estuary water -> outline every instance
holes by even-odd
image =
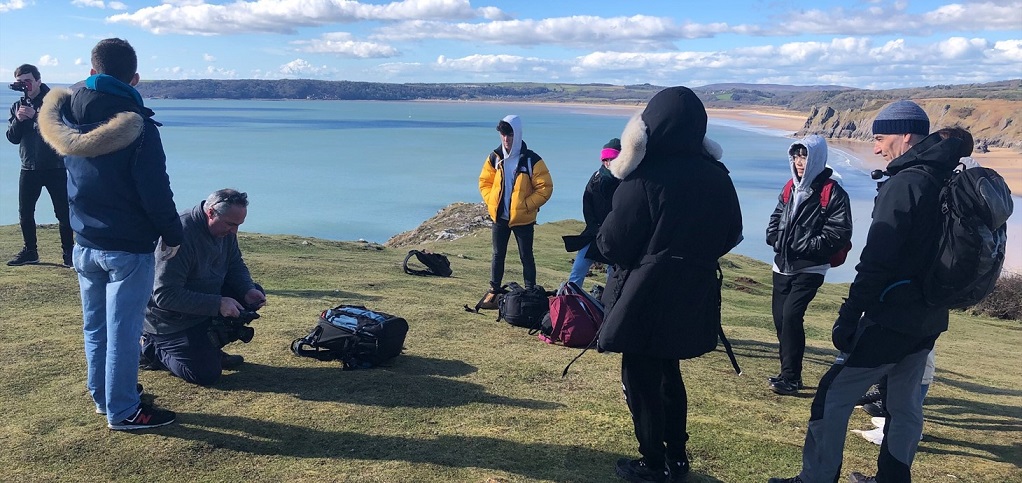
[[[291,234],[337,240],[386,241],[390,236],[415,227],[443,207],[457,201],[480,202],[477,181],[485,156],[500,143],[495,124],[508,113],[522,116],[525,143],[547,161],[555,186],[552,198],[540,211],[539,222],[581,218],[581,196],[588,178],[599,165],[598,152],[607,139],[619,136],[628,118],[638,109],[586,106],[456,102],[170,100],[147,99],[159,122],[178,210],[188,209],[217,188],[232,187],[249,193],[251,206],[243,231],[273,234]],[[724,162],[730,169],[742,203],[746,239],[735,251],[765,261],[772,260],[772,252],[763,240],[766,223],[789,173],[786,154],[790,140],[785,133],[712,118],[708,135],[724,147]],[[843,177],[843,186],[851,195],[855,230],[849,263],[830,272],[828,281],[850,281],[868,228],[876,185],[862,161],[843,151],[831,149],[828,163]],[[17,224],[18,155],[16,146],[4,142],[0,150],[0,224]],[[37,222],[54,223],[46,194],[37,206]],[[4,93],[3,101],[7,107],[18,97]]]

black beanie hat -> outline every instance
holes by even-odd
[[[620,151],[621,149],[621,142],[619,138],[613,138],[609,141],[603,145],[603,149],[614,149]]]

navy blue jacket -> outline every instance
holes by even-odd
[[[180,246],[183,236],[166,169],[166,159],[156,122],[151,119],[152,111],[140,105],[133,99],[82,87],[73,92],[66,89],[53,89],[45,99],[39,121],[40,131],[46,141],[65,157],[65,164],[68,170],[68,192],[72,227],[78,244],[95,249],[136,253],[152,253],[160,236],[168,246]]]

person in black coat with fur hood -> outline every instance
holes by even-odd
[[[690,89],[681,86],[665,89],[654,96],[641,114],[631,119],[623,131],[621,155],[609,165],[614,176],[622,180],[613,198],[613,208],[600,229],[595,245],[603,256],[618,266],[605,291],[606,317],[598,342],[599,350],[622,353],[622,380],[642,458],[617,462],[616,474],[629,481],[680,481],[689,470],[686,448],[687,397],[680,371],[680,360],[697,357],[715,349],[720,325],[721,280],[717,260],[741,241],[742,221],[739,201],[728,170],[720,161],[721,147],[706,137],[707,114],[700,100]]]

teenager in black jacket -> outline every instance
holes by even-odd
[[[802,364],[805,346],[804,316],[808,306],[824,281],[825,275],[830,266],[830,258],[849,243],[852,233],[852,218],[848,193],[832,178],[833,170],[827,166],[827,144],[822,136],[812,135],[791,145],[788,153],[791,172],[791,182],[785,185],[766,229],[766,243],[774,248],[772,314],[778,340],[781,371],[777,376],[769,378],[769,386],[773,392],[783,395],[795,395],[802,387]],[[822,200],[825,195],[827,200],[825,209]]]
[[[600,350],[622,353],[622,380],[642,458],[633,460],[622,459],[617,462],[616,474],[630,481],[680,481],[689,470],[686,448],[687,397],[678,360],[697,357],[716,348],[720,323],[720,286],[717,261],[741,240],[742,221],[738,197],[727,169],[720,161],[720,146],[705,139],[707,116],[700,99],[686,87],[671,87],[660,92],[651,99],[643,112],[629,122],[621,136],[622,151],[609,167],[614,176],[622,180],[615,193],[612,208],[597,236],[596,246],[603,256],[617,266],[603,295],[607,314],[597,343]]]

